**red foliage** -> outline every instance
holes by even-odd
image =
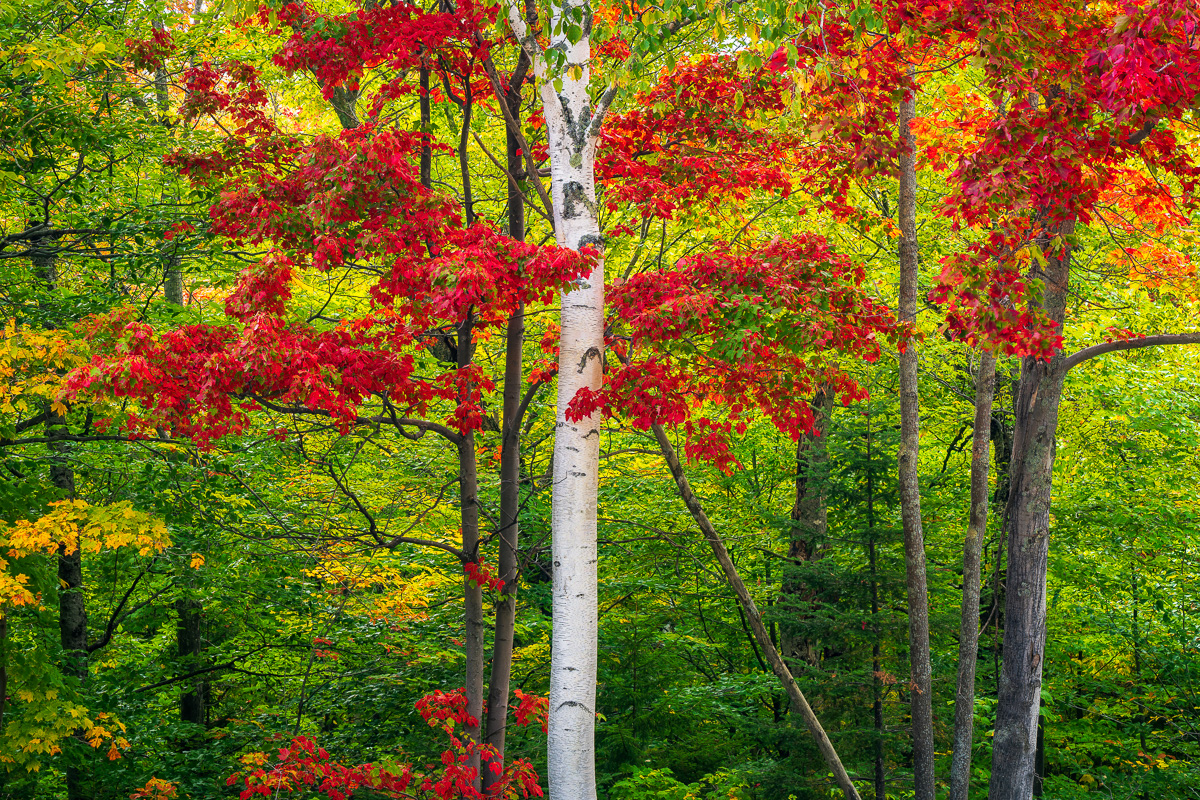
[[[739,73],[734,57],[706,57],[664,76],[654,88],[638,96],[636,108],[622,114],[614,114],[606,121],[595,171],[604,188],[604,204],[613,211],[632,205],[645,217],[673,219],[682,207],[696,212],[710,209],[725,201],[743,199],[757,191],[777,191],[786,197],[792,188],[784,169],[785,160],[796,139],[756,127],[750,122],[757,113],[778,114],[784,109],[781,90],[785,82],[768,72],[748,77]]]
[[[454,205],[421,186],[413,162],[424,140],[422,134],[367,125],[307,142],[278,133],[265,114],[255,72],[238,64],[217,68],[205,63],[188,74],[192,110],[225,111],[242,123],[221,153],[172,159],[195,181],[214,183],[222,192],[210,211],[212,233],[269,251],[245,271],[225,302],[230,324],[190,326],[158,336],[146,326],[130,322],[117,347],[71,377],[71,392],[99,386],[118,396],[140,398],[142,410],[125,424],[131,431],[159,426],[203,444],[250,427],[250,413],[264,406],[329,415],[343,431],[354,424],[365,401],[386,396],[390,411],[405,417],[424,417],[441,403],[444,423],[461,432],[480,428],[482,395],[494,387],[479,367],[418,373],[414,358],[439,330],[456,328],[469,314],[476,328],[501,326],[517,305],[545,300],[591,268],[587,255],[514,241],[481,224],[464,230]],[[368,289],[371,304],[359,315],[332,326],[296,319],[290,305],[293,283],[303,271],[369,267],[379,276]]]
[[[463,567],[466,577],[478,587],[482,588],[486,586],[494,591],[499,591],[503,589],[504,581],[493,574],[488,566],[481,560],[466,562]]]
[[[171,35],[168,31],[160,29],[154,29],[151,34],[151,38],[147,40],[127,38],[124,43],[132,65],[137,70],[154,70],[162,67],[167,57],[176,51],[176,46]]]
[[[567,417],[579,419],[599,409],[630,421],[636,428],[647,429],[654,423],[682,426],[687,436],[685,451],[690,459],[711,461],[725,471],[736,465],[727,443],[733,432],[744,433],[748,421],[761,414],[794,439],[811,429],[813,421],[808,405],[795,399],[813,394],[821,383],[832,383],[846,403],[866,395],[838,366],[839,355],[872,361],[878,356],[880,340],[895,336],[895,322],[886,307],[869,297],[861,288],[864,272],[831,250],[823,237],[801,235],[739,255],[724,248],[680,260],[673,269],[634,276],[611,290],[610,299],[613,320],[611,345],[622,362],[608,371],[600,392],[582,391],[571,401]]]
[[[1162,123],[1180,117],[1200,95],[1200,15],[1192,2],[1169,0],[1104,7],[1066,2],[928,2],[897,3],[894,30],[904,26],[930,39],[955,42],[969,48],[984,67],[987,87],[999,109],[979,116],[971,138],[979,143],[959,152],[944,212],[957,225],[990,230],[983,243],[946,262],[933,301],[948,304],[947,331],[969,340],[980,339],[1009,353],[1048,357],[1062,346],[1058,332],[1030,308],[1041,289],[1024,285],[1016,255],[1025,252],[1025,260],[1053,257],[1071,242],[1056,241],[1052,233],[1064,221],[1090,222],[1100,211],[1103,199],[1124,184],[1135,188],[1124,200],[1134,211],[1179,222],[1187,219],[1179,206],[1194,207],[1199,168]],[[1139,161],[1151,169],[1174,176],[1178,190],[1167,181],[1131,181],[1128,164],[1140,167]]]
[[[450,743],[441,758],[441,770],[436,772],[421,772],[409,764],[362,764],[348,767],[332,760],[329,753],[309,737],[296,737],[288,747],[280,748],[275,763],[267,764],[266,754],[242,758],[244,762],[260,765],[246,773],[236,772],[227,779],[227,786],[242,785],[241,800],[248,800],[255,796],[276,797],[286,792],[314,791],[333,800],[348,800],[360,789],[369,789],[379,795],[406,800],[484,800],[484,796],[474,787],[477,770],[467,764],[477,753],[497,777],[489,798],[508,800],[543,796],[537,774],[525,759],[510,759],[503,764],[492,747],[461,738],[457,733],[466,727],[478,725],[478,721],[467,714],[465,692],[460,689],[450,692],[436,691],[417,701],[416,708],[429,725],[446,733]],[[521,726],[540,721],[544,724],[547,699],[524,694],[518,690],[515,694],[520,703],[515,710],[516,723]]]

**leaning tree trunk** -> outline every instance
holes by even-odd
[[[653,424],[652,431],[675,482],[679,495],[705,537],[736,595],[756,642],[791,700],[793,707],[804,720],[837,784],[848,800],[858,800],[859,796],[834,747],[774,644],[759,612],[722,540],[690,486],[674,448],[661,425]]]
[[[553,582],[552,597],[553,619],[547,769],[551,800],[591,800],[596,797],[594,743],[598,616],[596,540],[600,421],[598,413],[578,420],[567,420],[567,407],[580,389],[600,390],[604,347],[604,275],[602,258],[598,257],[591,274],[562,296],[556,435],[553,456],[552,533]],[[602,247],[594,184],[594,157],[603,111],[594,118],[588,92],[590,80],[590,8],[587,0],[566,0],[553,4],[548,52],[556,51],[563,61],[557,75],[543,77],[540,87],[548,133],[555,235],[558,245],[576,250]],[[580,17],[584,34],[573,43],[569,34]]]
[[[990,800],[1029,800],[1033,792],[1042,668],[1046,634],[1046,576],[1049,540],[1049,518],[1057,420],[1066,368],[1066,357],[1060,351],[1047,362],[1034,357],[1024,358],[1016,406],[1008,514],[1008,555],[1005,599],[1003,652],[989,792]],[[1048,254],[1043,276],[1043,308],[1061,333],[1069,284],[1070,249],[1064,245],[1061,252]],[[1073,220],[1060,224],[1056,232],[1066,238],[1074,231]]]
[[[919,475],[919,410],[917,353],[914,339],[908,339],[900,353],[900,391],[901,443],[898,462],[902,524],[904,537],[911,673],[911,712],[915,800],[935,800],[933,725],[927,579],[920,504]],[[899,313],[902,322],[915,325],[918,282],[918,248],[916,234],[916,180],[914,140],[910,126],[915,114],[915,93],[910,89],[899,108],[900,156],[898,215],[901,237],[899,246],[900,264]]]
[[[827,551],[827,505],[828,459],[827,436],[833,401],[832,387],[823,386],[809,403],[815,420],[812,431],[801,436],[796,449],[795,495],[791,516],[791,527],[788,555],[792,565],[820,560]],[[813,638],[795,634],[785,624],[780,639],[782,654],[785,660],[795,664],[802,662],[814,668],[819,664],[818,642]],[[784,579],[781,604],[787,612],[801,619],[811,615],[811,610],[816,598],[811,588],[802,581]]]
[[[975,413],[973,430],[971,470],[971,495],[968,527],[963,549],[963,582],[952,762],[950,780],[950,800],[967,800],[969,792],[976,668],[978,653],[982,542],[985,536],[988,510],[988,475],[996,360],[993,353],[984,349],[981,354],[976,380]]]

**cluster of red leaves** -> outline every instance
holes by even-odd
[[[277,797],[284,793],[314,791],[332,800],[347,800],[360,790],[367,789],[375,794],[399,800],[484,800],[484,796],[474,786],[478,771],[468,764],[477,753],[497,777],[488,800],[508,800],[544,796],[532,764],[523,759],[511,759],[503,766],[493,747],[478,744],[459,735],[466,727],[478,727],[478,721],[467,713],[465,692],[460,689],[450,692],[436,691],[423,697],[416,704],[417,710],[430,726],[445,732],[450,742],[441,756],[441,771],[424,773],[407,764],[395,765],[364,764],[345,766],[331,759],[330,754],[308,737],[296,737],[288,747],[280,748],[276,761],[267,765],[265,756],[260,757],[262,764],[246,773],[236,772],[225,781],[230,786],[241,784],[240,800],[250,800],[253,796]],[[515,694],[519,703],[514,710],[517,724],[545,723],[548,699],[525,694],[518,690]]]
[[[237,773],[231,774],[225,783],[230,786],[240,783],[244,786],[239,796],[243,800],[248,800],[255,796],[274,797],[286,792],[313,790],[332,800],[347,800],[359,789],[368,788],[382,795],[395,798],[407,797],[406,791],[414,778],[411,767],[405,766],[397,772],[370,763],[347,767],[331,760],[327,751],[308,737],[301,736],[294,738],[289,747],[280,748],[275,763],[252,770],[247,774]]]
[[[525,693],[519,689],[515,689],[513,695],[517,698],[518,703],[513,712],[518,724],[523,726],[535,723],[539,724],[543,732],[548,732],[548,711],[549,701],[547,697]]]
[[[948,331],[965,339],[982,339],[1010,353],[1048,357],[1062,345],[1055,329],[1036,313],[1021,310],[1039,291],[1026,291],[1011,256],[1041,242],[1057,252],[1065,245],[1049,235],[1065,219],[1088,223],[1117,185],[1129,182],[1129,162],[1172,175],[1182,195],[1167,181],[1133,181],[1126,208],[1181,223],[1180,202],[1193,207],[1200,170],[1168,130],[1152,130],[1157,124],[1180,117],[1200,95],[1200,12],[1187,0],[1167,0],[1102,7],[1052,0],[1041,2],[899,2],[893,21],[932,39],[956,42],[982,59],[995,110],[978,118],[973,147],[960,151],[943,212],[957,225],[990,229],[984,243],[947,262],[933,300],[949,303]]]
[[[866,395],[837,364],[838,355],[875,361],[881,341],[896,337],[895,322],[889,311],[862,290],[863,270],[832,251],[823,237],[801,234],[740,255],[723,248],[680,260],[672,270],[637,275],[610,290],[613,338],[611,344],[621,363],[607,372],[600,392],[582,390],[570,403],[568,418],[581,418],[597,410],[623,417],[642,430],[655,423],[682,426],[687,437],[685,451],[689,459],[710,461],[724,471],[737,464],[729,450],[729,437],[745,432],[747,422],[761,414],[794,439],[811,430],[814,421],[807,404],[796,399],[813,394],[820,385],[830,383],[846,403]]]
[[[464,230],[454,205],[421,185],[413,161],[425,139],[419,134],[367,125],[307,142],[275,133],[266,120],[256,74],[236,64],[218,70],[206,64],[191,72],[188,79],[200,98],[192,104],[228,111],[244,123],[222,153],[175,159],[194,180],[211,182],[223,190],[210,211],[211,231],[237,243],[265,247],[269,253],[245,271],[225,302],[231,324],[190,326],[160,335],[134,321],[108,351],[71,377],[69,391],[100,387],[117,396],[140,398],[142,410],[125,424],[129,430],[160,426],[203,444],[248,429],[252,412],[264,407],[327,415],[344,431],[354,424],[364,401],[385,397],[390,413],[425,418],[434,406],[451,407],[444,422],[461,432],[478,429],[482,422],[482,395],[494,385],[478,366],[418,374],[414,358],[436,331],[457,328],[469,314],[475,327],[500,326],[519,304],[543,301],[592,268],[587,254],[513,241],[481,223]],[[370,304],[361,314],[331,328],[295,318],[290,309],[293,282],[303,270],[369,269],[377,278],[369,288]]]
[[[500,6],[463,1],[451,5],[452,10],[428,11],[413,3],[369,4],[344,14],[321,14],[303,0],[273,10],[263,5],[259,13],[260,22],[269,28],[272,16],[294,31],[272,61],[288,71],[309,71],[319,80],[325,98],[330,98],[339,86],[358,91],[360,80],[367,71],[386,65],[394,74],[377,89],[369,113],[374,118],[386,102],[414,90],[409,72],[424,65],[435,75],[469,83],[476,98],[486,97],[491,87],[478,63],[487,56],[491,44],[482,33],[494,25]]]
[[[137,70],[154,70],[162,67],[167,57],[175,51],[176,46],[170,33],[162,29],[153,29],[150,39],[141,39],[127,38],[124,43],[131,65]]]
[[[851,220],[860,215],[849,197],[853,183],[894,174],[899,145],[897,138],[897,103],[913,83],[906,73],[910,63],[946,57],[945,48],[900,48],[889,42],[889,46],[864,46],[853,25],[830,22],[809,36],[792,43],[801,77],[793,88],[797,96],[796,109],[800,124],[808,131],[807,141],[795,150],[792,163],[793,181],[820,198],[824,210],[840,220]],[[788,63],[788,48],[780,47],[771,60],[774,69],[781,69]]]
[[[504,586],[504,581],[495,575],[486,563],[481,559],[477,561],[469,561],[464,564],[463,569],[466,578],[480,588],[486,587],[496,591],[501,591]]]
[[[180,110],[188,120],[204,115],[228,114],[235,124],[233,133],[238,137],[251,137],[266,136],[277,132],[277,126],[265,111],[267,96],[259,82],[257,72],[252,66],[236,61],[217,64],[206,61],[184,71],[185,99]]]
[[[782,166],[796,139],[752,124],[757,114],[778,114],[783,110],[782,79],[767,71],[748,77],[740,73],[732,56],[706,57],[666,74],[654,88],[637,96],[634,109],[610,116],[605,124],[595,172],[603,187],[603,202],[612,212],[633,205],[644,218],[673,219],[680,209],[707,211],[726,201],[743,199],[757,191],[777,191],[786,197],[793,188]]]

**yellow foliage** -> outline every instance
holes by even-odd
[[[152,777],[144,786],[129,795],[130,800],[174,800],[178,795],[178,786],[168,781]]]
[[[115,759],[131,744],[121,735],[125,730],[125,725],[109,714],[102,712],[93,714],[84,706],[71,700],[60,698],[58,690],[22,688],[13,693],[17,699],[34,707],[33,711],[10,720],[7,715],[5,728],[0,738],[4,745],[0,752],[0,763],[23,764],[29,771],[39,771],[40,765],[39,758],[57,755],[61,752],[61,742],[68,737],[78,735],[92,747],[98,749],[108,744],[108,758]]]
[[[28,329],[18,329],[14,320],[8,320],[0,330],[0,412],[16,415],[30,410],[31,405],[41,405],[47,402],[56,413],[66,413],[66,407],[58,399],[64,373],[86,362],[86,352],[82,341],[70,338],[68,331],[40,331]]]
[[[318,566],[305,572],[310,576],[318,578],[337,595],[351,595],[357,603],[352,608],[374,620],[382,620],[393,624],[420,617],[422,608],[428,606],[428,597],[440,586],[462,580],[459,575],[449,576],[431,570],[414,576],[410,566],[403,569],[391,563],[385,554],[364,555],[347,550],[330,549],[320,554]]]
[[[141,555],[160,552],[170,544],[168,532],[162,521],[136,509],[127,501],[101,506],[93,506],[82,500],[64,500],[50,503],[48,512],[35,520],[23,519],[12,523],[0,522],[0,611],[7,607],[34,604],[39,599],[26,588],[28,576],[8,572],[9,560],[40,553],[51,554],[76,551],[97,552],[105,548],[136,547]]]

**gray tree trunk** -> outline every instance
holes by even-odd
[[[504,582],[495,610],[492,664],[488,690],[487,715],[484,741],[496,749],[498,763],[503,766],[513,652],[519,570],[518,560],[521,450],[520,410],[523,381],[523,346],[525,329],[524,308],[519,306],[511,315],[507,323],[501,437],[498,577]],[[512,239],[525,240],[525,197],[513,180],[508,183],[508,234]],[[525,70],[518,66],[505,100],[513,120],[520,120],[521,91]],[[507,170],[510,176],[521,175],[523,160],[516,134],[508,129],[506,139]],[[482,778],[483,793],[490,795],[497,776],[485,765]],[[522,50],[521,61],[528,67],[527,57]]]
[[[832,389],[826,385],[815,394],[810,404],[814,419],[813,431],[801,436],[796,445],[795,497],[790,517],[792,524],[788,553],[789,561],[794,564],[820,560],[828,551],[827,532],[827,507],[828,461],[827,436],[834,398]],[[795,634],[785,624],[780,637],[781,651],[785,660],[795,664],[802,662],[811,667],[819,666],[819,644],[816,640]],[[808,615],[816,598],[810,587],[800,581],[784,580],[781,603],[787,611],[801,619]]]
[[[909,629],[911,712],[915,799],[935,800],[933,720],[926,565],[920,505],[919,474],[919,418],[918,365],[915,341],[909,340],[900,354],[900,389],[901,443],[898,462],[901,511],[904,540]],[[910,127],[915,114],[915,94],[909,93],[899,106],[899,126],[901,138],[898,211],[900,234],[899,255],[900,267],[899,314],[901,321],[915,325],[918,284],[918,245],[916,235],[916,177],[914,142]]]
[[[975,413],[973,430],[971,470],[971,495],[968,527],[963,548],[963,581],[952,761],[950,780],[950,800],[967,800],[969,792],[976,668],[978,653],[982,545],[986,532],[988,508],[988,477],[996,362],[994,354],[984,349],[981,354],[976,380]]]
[[[466,660],[465,687],[468,714],[475,720],[475,724],[465,726],[464,733],[476,742],[480,741],[480,722],[483,717],[483,682],[486,623],[484,619],[482,601],[482,587],[469,576],[463,576],[465,626],[464,647]],[[462,550],[468,559],[477,563],[479,558],[478,485],[474,431],[468,431],[462,435],[458,443]],[[473,312],[468,311],[467,317],[459,327],[456,346],[458,365],[461,370],[472,363],[474,347],[473,336]],[[476,770],[475,789],[480,787],[480,753],[474,752],[467,764]]]
[[[203,606],[199,600],[181,598],[175,601],[177,620],[177,646],[181,669],[187,674],[204,668]],[[207,705],[208,683],[202,675],[187,679],[180,697],[180,720],[204,727],[207,721]]]
[[[72,552],[60,546],[58,560],[59,591],[58,595],[60,643],[63,651],[61,668],[63,673],[75,677],[82,683],[87,677],[87,619],[83,589],[81,550],[78,545]],[[68,433],[66,419],[48,407],[45,430],[51,462],[49,473],[51,483],[68,499],[76,496],[75,476],[69,461],[70,444],[66,440]],[[41,247],[45,240],[35,240],[35,248],[31,258],[34,274],[49,292],[57,288],[56,253],[48,247]],[[67,767],[66,772],[68,800],[82,800],[87,793],[84,773],[76,767]]]
[[[1028,800],[1032,797],[1037,743],[1038,714],[1046,630],[1046,575],[1049,539],[1049,520],[1057,419],[1065,373],[1065,355],[1059,352],[1048,362],[1032,357],[1024,358],[1016,406],[1008,517],[1008,560],[1005,599],[1003,654],[989,791],[990,800]],[[1043,283],[1043,309],[1061,331],[1069,284],[1070,250],[1049,254],[1041,276]],[[1061,224],[1056,232],[1066,237],[1073,232],[1074,222]]]

